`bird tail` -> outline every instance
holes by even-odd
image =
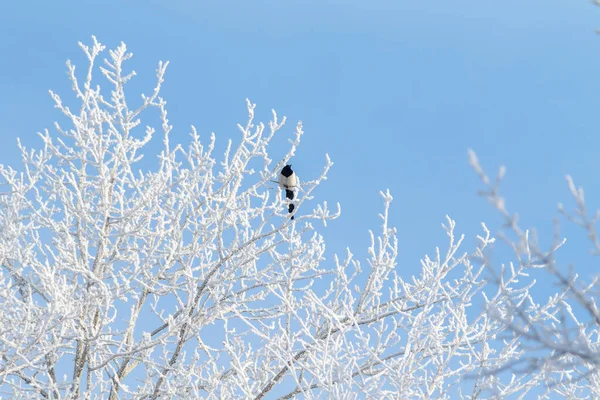
[[[294,199],[294,192],[295,191],[291,190],[286,189],[286,198],[292,200]]]
[[[288,211],[290,213],[292,213],[295,207],[294,204],[289,204]],[[292,221],[294,218],[293,214],[291,217]]]

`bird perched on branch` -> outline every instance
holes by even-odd
[[[294,191],[297,181],[296,175],[295,174],[291,167],[291,164],[284,166],[279,176],[278,181],[280,187],[286,191],[286,198],[290,200],[294,200]],[[288,209],[288,213],[292,213],[295,207],[293,203],[290,202]],[[291,219],[293,220],[294,216],[292,215]]]

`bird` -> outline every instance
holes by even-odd
[[[296,175],[292,169],[291,164],[287,164],[282,170],[279,176],[278,181],[279,185],[282,189],[286,191],[286,198],[290,200],[294,200],[294,191],[297,181]],[[291,201],[288,207],[288,212],[292,213],[295,207]],[[293,221],[294,217],[292,214],[291,218]]]

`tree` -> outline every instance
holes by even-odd
[[[23,161],[21,172],[0,164],[0,322],[0,391],[9,398],[282,398],[430,398],[504,398],[513,394],[525,394],[541,382],[542,373],[516,377],[486,372],[504,368],[525,354],[518,338],[503,343],[496,339],[506,327],[502,320],[491,318],[483,304],[483,288],[490,289],[484,275],[488,265],[472,263],[471,259],[485,260],[486,249],[494,240],[485,226],[472,255],[459,251],[464,237],[455,235],[455,222],[449,218],[443,226],[448,235],[448,248],[423,259],[420,276],[402,277],[396,263],[398,249],[395,229],[389,226],[390,192],[381,192],[384,204],[380,234],[372,234],[366,266],[354,259],[350,249],[343,258],[324,259],[325,243],[312,222],[324,223],[339,216],[324,203],[309,209],[313,190],[325,181],[332,163],[327,156],[322,174],[301,184],[295,221],[290,220],[281,193],[268,190],[278,171],[295,153],[303,133],[301,124],[296,125],[288,152],[278,163],[268,158],[268,143],[286,122],[275,114],[267,126],[254,123],[255,104],[247,103],[249,117],[235,146],[230,140],[219,164],[213,156],[215,136],[203,143],[193,126],[189,145],[173,144],[165,103],[159,94],[168,63],[158,63],[158,85],[132,109],[124,88],[135,73],[125,73],[125,61],[131,57],[124,44],[111,51],[100,72],[112,88],[107,99],[93,79],[98,69],[95,62],[104,48],[94,37],[92,47],[80,44],[90,64],[81,84],[70,61],[67,65],[78,108],[69,108],[55,92],[50,94],[70,126],[55,124],[57,134],[41,133],[42,149],[32,152],[19,143]],[[154,169],[139,170],[142,151],[156,134],[150,126],[141,134],[141,118],[154,110],[160,113],[163,142]],[[519,286],[516,275],[486,297],[495,310],[510,306],[527,295],[529,287]]]
[[[490,317],[507,328],[503,333],[503,337],[520,342],[525,353],[504,367],[517,374],[541,373],[554,392],[570,399],[600,398],[600,311],[597,304],[600,293],[599,278],[594,268],[589,279],[581,278],[571,263],[567,268],[563,267],[564,259],[594,264],[600,253],[600,244],[596,224],[600,216],[600,209],[590,216],[586,206],[583,188],[577,188],[571,176],[566,177],[570,192],[575,202],[575,211],[568,212],[562,204],[558,203],[558,212],[571,223],[582,228],[591,244],[591,260],[577,248],[561,257],[557,253],[567,240],[561,237],[561,226],[559,217],[554,219],[554,231],[549,234],[542,233],[542,237],[553,237],[552,243],[545,250],[541,244],[536,230],[524,230],[519,223],[518,214],[508,211],[505,200],[500,193],[500,185],[505,173],[505,168],[501,167],[496,180],[492,182],[481,166],[474,152],[469,151],[470,163],[484,185],[484,189],[480,192],[500,214],[505,222],[504,227],[498,234],[512,251],[516,261],[510,263],[512,274],[517,273],[524,281],[529,279],[531,286],[534,282],[529,276],[539,269],[549,276],[559,290],[544,304],[540,304],[537,298],[528,292],[519,297],[511,296],[512,289],[506,285],[506,269],[504,265],[498,269],[493,262],[491,253],[484,254],[483,260],[495,274],[493,279],[504,294],[505,304],[489,303]]]

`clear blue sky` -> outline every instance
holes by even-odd
[[[413,0],[257,1],[28,1],[0,2],[0,163],[18,166],[16,136],[31,148],[41,146],[35,133],[51,126],[59,116],[47,92],[49,88],[68,98],[69,87],[64,64],[69,57],[81,69],[86,66],[76,42],[90,43],[92,34],[111,49],[124,40],[135,57],[129,65],[139,73],[130,89],[151,88],[157,60],[170,60],[164,91],[175,132],[172,140],[186,144],[191,123],[206,137],[213,130],[220,145],[237,136],[236,123],[246,121],[245,97],[258,104],[258,118],[267,121],[273,108],[290,119],[284,134],[291,134],[296,121],[303,120],[306,133],[293,164],[302,179],[314,178],[324,165],[324,153],[329,153],[335,163],[329,179],[317,193],[318,199],[342,203],[343,216],[323,231],[331,250],[341,252],[348,244],[358,257],[366,254],[368,228],[378,229],[382,201],[377,192],[388,187],[394,197],[391,223],[399,228],[401,268],[409,274],[417,271],[420,256],[447,242],[440,226],[446,213],[457,220],[459,230],[468,233],[466,250],[472,248],[482,220],[497,228],[498,218],[488,205],[474,194],[480,185],[467,163],[466,149],[473,148],[489,171],[504,162],[508,169],[505,187],[509,207],[522,212],[524,225],[549,226],[557,201],[568,198],[564,175],[570,172],[585,189],[592,203],[600,205],[597,172],[599,168],[600,37],[593,32],[600,27],[600,9],[585,0],[469,0],[421,2]],[[277,160],[284,152],[279,144],[271,156]],[[151,146],[161,145],[158,137]]]

